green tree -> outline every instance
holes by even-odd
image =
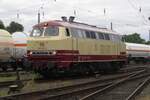
[[[0,19],[0,29],[5,29],[5,27],[2,21]]]
[[[9,24],[10,25],[6,27],[8,28],[6,28],[8,32],[9,31],[11,33],[17,32],[18,31],[22,31],[20,32],[24,31],[24,29],[23,25],[20,24],[13,21]]]
[[[148,41],[145,43],[150,45],[150,41]]]
[[[127,35],[123,35],[123,36],[122,40],[126,42],[135,43],[140,43],[144,44],[145,42],[145,40],[140,37],[140,34],[136,33],[132,33],[134,34]]]

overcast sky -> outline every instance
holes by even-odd
[[[113,29],[121,34],[130,34],[134,32],[140,33],[143,38],[148,40],[150,27],[150,20],[149,22],[148,18],[150,15],[150,0],[0,0],[0,19],[3,20],[6,25],[7,25],[12,21],[16,21],[24,25],[26,31],[28,32],[32,30],[32,26],[37,23],[37,12],[39,11],[41,14],[41,21],[44,21],[54,19],[60,19],[61,16],[67,16],[75,15],[76,17],[76,21],[78,21],[86,23],[103,27],[107,27],[110,28],[110,23],[113,22]]]

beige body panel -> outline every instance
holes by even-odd
[[[121,42],[116,42],[108,40],[98,40],[94,39],[78,38],[79,39],[75,38],[67,37],[66,38],[65,33],[66,35],[65,30],[62,26],[59,30],[60,33],[59,36],[55,37],[30,37],[28,41],[27,48],[27,49],[31,51],[34,50],[44,51],[51,50],[79,50],[80,55],[120,55],[120,52],[126,52],[125,48],[125,44],[124,43],[120,41]]]

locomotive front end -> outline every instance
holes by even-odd
[[[65,49],[63,44],[65,44],[65,43],[62,33],[64,32],[63,27],[60,27],[60,25],[57,25],[53,23],[44,23],[33,27],[33,29],[29,39],[28,38],[27,47],[27,57],[30,62],[31,62],[33,69],[37,71],[37,72],[44,73],[48,73],[45,71],[53,71],[57,69],[56,66],[60,68],[62,66],[61,62],[63,57],[59,55],[61,51],[63,51]]]

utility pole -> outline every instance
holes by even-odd
[[[149,31],[149,42],[150,40],[150,29]],[[150,17],[148,17],[148,20],[150,20]]]
[[[150,29],[149,31],[149,42],[150,40]]]
[[[38,25],[40,22],[40,12],[38,12]]]
[[[113,30],[113,23],[111,21],[110,25],[111,23],[111,30]]]

